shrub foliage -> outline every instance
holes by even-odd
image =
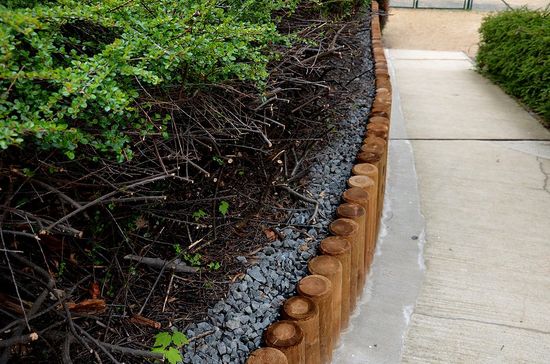
[[[508,93],[518,98],[535,111],[543,116],[546,120],[550,120],[550,9],[534,11],[523,8],[495,14],[485,18],[480,30],[481,40],[477,61],[481,72],[500,85]]]
[[[111,155],[120,161],[132,158],[131,135],[168,134],[166,123],[171,117],[157,112],[158,97],[140,98],[152,91],[165,90],[176,85],[186,93],[191,94],[210,85],[235,80],[254,82],[261,92],[262,81],[268,76],[266,65],[276,56],[272,50],[274,44],[288,41],[289,37],[278,34],[273,14],[279,11],[293,11],[301,0],[158,0],[153,2],[118,0],[8,0],[0,9],[0,87],[4,90],[0,103],[0,149],[32,143],[41,149],[57,149],[73,160],[78,146],[86,145],[98,152]],[[360,1],[354,0],[324,1],[312,1],[324,9],[349,9]]]
[[[269,0],[162,0],[151,2],[116,0],[60,0],[56,2],[40,1],[32,8],[21,7],[27,2],[13,1],[6,6],[0,6],[0,85],[4,91],[0,103],[0,148],[22,144],[29,136],[40,148],[59,148],[72,158],[78,145],[87,144],[100,151],[113,152],[121,159],[131,156],[127,132],[131,130],[144,134],[161,130],[165,121],[161,116],[149,113],[150,105],[137,101],[139,94],[158,86],[185,85],[189,93],[205,84],[218,83],[231,79],[258,81],[266,77],[266,65],[272,56],[269,51],[270,43],[282,41],[270,17],[274,10],[294,7],[297,1]]]

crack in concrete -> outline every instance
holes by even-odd
[[[545,178],[544,180],[542,189],[548,193],[550,194],[550,188],[549,184],[550,178],[550,172],[546,172],[544,169],[544,163],[543,165],[544,160],[543,158],[537,157],[536,159],[539,163],[539,168],[541,172],[544,176]]]
[[[460,321],[467,322],[476,323],[495,326],[508,328],[513,329],[517,329],[539,334],[550,335],[550,332],[542,330],[537,329],[518,326],[494,322],[481,320],[456,317],[447,317],[427,314],[415,312],[414,311],[413,315],[419,315],[439,319],[455,321]]]

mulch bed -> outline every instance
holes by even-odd
[[[11,149],[2,153],[0,164],[0,223],[2,244],[0,271],[0,362],[58,362],[111,361],[142,362],[144,353],[135,350],[149,351],[155,334],[174,325],[180,327],[202,318],[210,307],[225,295],[228,285],[242,277],[246,267],[236,257],[250,257],[282,234],[279,229],[294,211],[308,209],[315,219],[316,206],[309,197],[300,192],[307,183],[308,167],[319,148],[331,138],[331,131],[354,104],[355,79],[354,68],[365,52],[365,44],[358,40],[367,36],[363,17],[356,14],[343,21],[325,19],[308,8],[300,8],[295,14],[282,20],[279,26],[282,33],[295,32],[304,40],[281,50],[282,57],[271,64],[269,79],[262,97],[249,85],[238,82],[212,87],[192,95],[182,95],[180,90],[157,92],[159,110],[174,115],[169,137],[134,138],[135,157],[130,162],[118,163],[86,150],[96,161],[77,159],[69,162],[56,152]],[[243,120],[259,125],[260,132],[248,130]],[[122,347],[134,352],[120,353]]]

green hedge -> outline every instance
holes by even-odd
[[[485,18],[480,29],[481,37],[480,47],[477,59],[479,70],[485,75],[498,84],[508,93],[518,98],[528,106],[541,115],[546,121],[550,121],[550,13],[549,9],[534,11],[524,8],[502,12]]]
[[[274,55],[270,51],[272,43],[283,41],[272,19],[273,12],[285,8],[291,11],[300,0],[166,0],[144,1],[110,0],[11,0],[0,6],[0,86],[2,94],[0,101],[0,150],[31,141],[39,148],[60,150],[73,159],[78,146],[84,144],[115,156],[120,160],[131,157],[129,131],[134,133],[164,132],[165,116],[151,112],[151,105],[137,98],[148,90],[176,85],[190,92],[205,85],[219,83],[232,79],[259,82],[267,77],[266,65]]]
[[[164,101],[156,97],[177,88],[182,96],[213,85],[235,80],[254,83],[260,93],[264,80],[268,77],[267,65],[275,56],[274,45],[288,42],[292,37],[278,33],[273,15],[293,11],[302,0],[166,0],[144,1],[112,0],[7,0],[0,8],[0,87],[3,91],[0,100],[0,151],[11,146],[61,150],[71,160],[78,152],[79,146],[86,145],[103,154],[112,156],[121,161],[132,158],[131,140],[135,135],[162,134],[169,139],[166,126],[171,116],[160,114],[155,106]],[[350,9],[361,0],[309,0],[313,5],[323,9]]]

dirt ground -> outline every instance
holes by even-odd
[[[440,10],[418,9],[391,8],[388,23],[384,30],[384,43],[387,48],[451,51],[462,51],[474,59],[478,49],[479,35],[478,30],[483,18],[491,13],[487,11]],[[543,8],[550,4],[549,0],[507,0],[508,5],[515,8],[525,5],[532,9]],[[502,10],[506,7],[502,1],[494,0],[474,0],[474,9],[493,10]],[[398,3],[402,5],[402,1]]]
[[[387,48],[433,50],[448,51],[464,51],[469,57],[474,58],[478,48],[479,37],[478,30],[482,20],[487,13],[449,10],[392,9],[387,26],[384,30],[384,44]]]

